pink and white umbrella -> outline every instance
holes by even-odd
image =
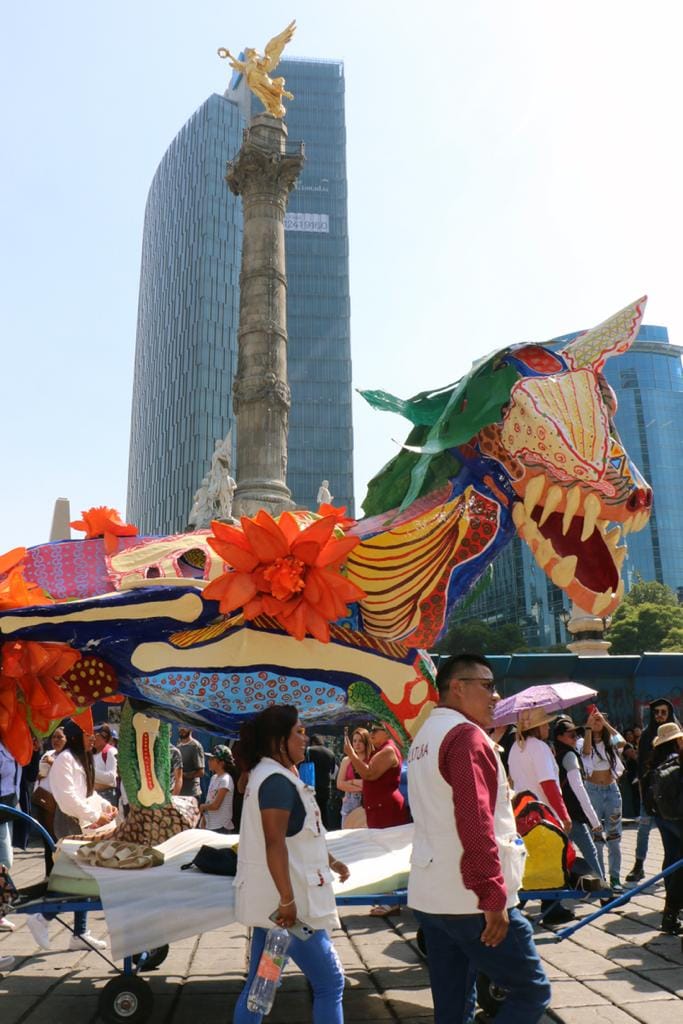
[[[516,724],[520,713],[536,709],[542,709],[549,714],[567,709],[597,696],[597,691],[577,682],[562,682],[532,686],[497,703],[493,717],[494,727]]]

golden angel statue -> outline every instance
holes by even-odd
[[[244,53],[245,61],[237,60],[227,49],[220,47],[217,52],[220,58],[228,58],[232,68],[245,76],[248,87],[263,104],[269,114],[279,118],[284,117],[286,110],[282,102],[283,97],[293,99],[293,94],[285,90],[285,80],[282,76],[271,80],[268,74],[278,66],[284,47],[292,40],[297,23],[293,20],[284,30],[269,41],[262,56],[254,48],[245,48]]]

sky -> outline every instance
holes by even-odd
[[[205,0],[120,0],[116,3],[28,1],[3,7],[4,51],[0,75],[4,159],[0,164],[0,350],[2,357],[2,499],[0,503],[0,552],[48,540],[54,500],[68,496],[73,515],[101,503],[125,511],[132,381],[143,215],[152,175],[174,135],[212,92],[224,92],[230,72],[216,48],[262,47],[295,16],[298,27],[288,55],[340,59],[345,63],[353,372],[354,388],[382,388],[403,397],[453,382],[482,354],[521,340],[540,341],[592,326],[643,294],[651,296],[644,322],[666,325],[673,344],[683,344],[681,268],[683,153],[680,107],[683,88],[680,46],[683,12],[667,0],[575,0],[571,5],[532,0],[452,0],[447,4],[376,0],[301,0],[289,7],[266,0],[255,6]],[[359,397],[354,404],[356,495],[359,506],[368,481],[395,452],[409,429],[398,417],[371,411]]]

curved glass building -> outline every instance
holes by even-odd
[[[232,424],[232,381],[236,366],[241,240],[241,207],[224,182],[225,160],[239,149],[243,121],[237,106],[222,96],[212,95],[193,115],[171,143],[158,168],[149,191],[144,220],[130,442],[127,520],[137,525],[142,534],[164,534],[185,530],[194,494],[209,467],[215,440],[226,436]]]
[[[215,442],[233,428],[232,381],[236,367],[242,223],[241,206],[224,181],[226,162],[238,152],[243,126],[262,108],[236,74],[225,96],[212,95],[182,128],[162,159],[149,192],[144,227],[131,428],[127,517],[144,533],[169,533],[185,529],[193,496],[209,468]],[[288,284],[288,370],[293,403],[290,411],[287,484],[297,505],[314,509],[321,480],[327,479],[336,504],[354,512],[351,368],[344,73],[341,61],[283,60],[278,69],[296,98],[288,104],[286,121],[290,140],[305,142],[306,162],[296,188],[290,195],[285,231]]]

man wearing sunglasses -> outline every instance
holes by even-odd
[[[550,987],[534,944],[531,926],[516,907],[524,866],[524,843],[518,838],[505,774],[496,746],[486,732],[493,726],[493,712],[499,698],[489,663],[480,655],[462,654],[441,663],[436,678],[439,700],[413,740],[408,759],[409,800],[415,823],[408,900],[422,928],[426,944],[436,1024],[470,1021],[474,1009],[476,976],[480,971],[508,993],[497,1016],[497,1024],[537,1024],[550,1002]]]

